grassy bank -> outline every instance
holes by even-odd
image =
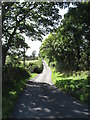
[[[52,80],[53,82],[56,86],[57,87],[61,90],[65,92],[70,94],[71,96],[75,97],[83,102],[85,102],[85,103],[90,105],[90,93],[89,95],[90,91],[90,80],[89,71],[81,71],[75,72],[69,73],[71,72],[64,73],[56,72],[55,68],[51,68],[52,72]]]
[[[71,71],[64,72],[66,71],[62,72],[58,72],[56,68],[51,66],[53,66],[53,63],[50,63],[50,67],[52,71],[52,80],[56,87],[60,89],[60,90],[65,92],[78,99],[83,102],[84,102],[89,105],[90,105],[90,71],[81,71],[75,72],[77,71],[73,71],[69,72]],[[44,60],[48,63],[49,63],[49,60],[47,59]]]

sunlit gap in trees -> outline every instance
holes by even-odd
[[[31,38],[27,37],[24,33],[23,36],[25,37],[25,41],[29,46],[31,48],[27,49],[26,54],[27,55],[31,55],[33,50],[36,50],[36,57],[38,55],[40,47],[42,43],[43,42],[38,41],[34,40],[36,41],[32,41]],[[65,15],[68,11],[68,7],[64,8],[63,6],[63,8],[59,8],[59,13],[62,17],[62,19],[60,19],[60,23],[63,18],[64,20],[64,13]],[[45,37],[43,34],[43,40],[42,41],[46,39],[50,33],[50,31]],[[70,7],[73,7],[72,3],[71,5],[70,3]],[[43,28],[43,26],[41,25],[42,30]],[[31,20],[30,22],[32,22]],[[28,20],[27,21],[28,23]],[[60,25],[60,24],[59,23],[59,25]]]

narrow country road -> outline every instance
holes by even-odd
[[[70,97],[69,95],[62,92],[56,88],[53,84],[51,80],[51,71],[49,67],[48,66],[44,60],[43,62],[44,68],[43,72],[39,75],[37,76],[33,79],[27,82],[26,88],[25,88],[24,92],[20,95],[18,99],[11,115],[11,118],[88,118],[90,114],[88,110],[88,106],[84,104],[83,104],[79,101],[74,98]]]
[[[51,71],[49,67],[48,66],[45,61],[43,61],[43,65],[44,67],[43,72],[36,77],[36,79],[32,79],[31,81],[33,82],[40,83],[46,83],[52,85],[53,85],[51,78]]]

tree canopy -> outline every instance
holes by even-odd
[[[61,16],[59,13],[59,11],[58,7],[62,7],[63,3],[53,2],[29,2],[31,3],[25,2],[21,3],[17,2],[2,2],[2,42],[3,60],[3,64],[5,64],[5,60],[8,52],[13,45],[14,47],[17,37],[22,39],[22,33],[24,33],[28,36],[32,38],[32,40],[41,40],[43,35],[47,34],[51,29],[56,28],[58,23],[59,23]],[[23,43],[18,41],[18,44],[23,45]]]
[[[89,45],[90,43],[89,38],[90,28],[90,24],[89,19],[90,15],[89,15],[88,11],[90,8],[90,2],[86,3],[80,3],[76,6],[78,7],[70,8],[68,13],[66,14],[65,14],[64,18],[61,23],[61,24],[58,28],[56,32],[50,34],[46,40],[43,43],[40,49],[40,55],[43,57],[47,56],[49,58],[49,62],[57,60],[57,66],[62,69],[76,70],[83,69],[89,69],[89,65],[90,56],[89,58],[90,50]]]

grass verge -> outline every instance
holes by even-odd
[[[52,80],[56,87],[65,92],[68,93],[72,96],[82,101],[83,102],[84,102],[89,105],[90,105],[90,93],[89,95],[90,91],[90,80],[89,71],[82,71],[70,73],[71,72],[67,73],[64,73],[56,72],[55,68],[51,68],[52,72]]]

